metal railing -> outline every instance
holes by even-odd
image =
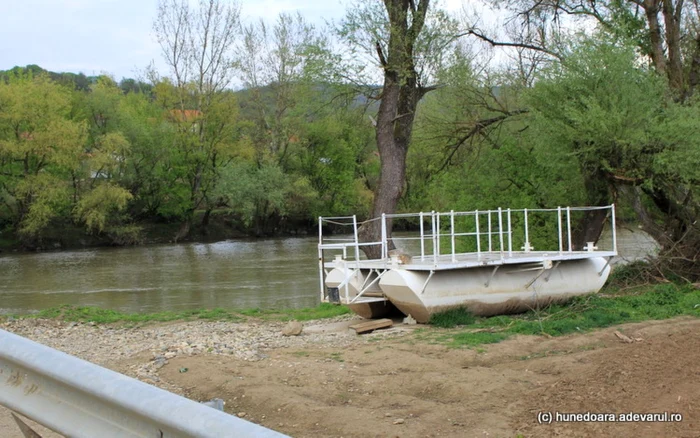
[[[552,238],[546,241],[545,247],[536,248],[540,252],[571,253],[575,251],[596,251],[595,242],[588,242],[584,248],[576,248],[572,239],[574,216],[597,210],[606,210],[612,233],[612,247],[608,250],[617,253],[615,214],[615,205],[590,207],[560,207],[548,209],[506,209],[500,208],[493,210],[458,212],[428,212],[393,214],[384,214],[380,217],[358,223],[357,216],[331,217],[319,217],[319,242],[318,246],[321,294],[324,299],[324,251],[335,250],[349,266],[354,264],[356,271],[360,268],[361,248],[368,246],[381,246],[381,259],[389,260],[389,249],[392,242],[398,247],[401,242],[419,241],[419,247],[405,252],[412,256],[419,257],[420,261],[432,261],[435,267],[441,263],[457,261],[459,256],[465,254],[474,254],[478,257],[485,254],[497,254],[503,258],[511,257],[516,253],[536,251],[531,236],[534,227],[541,233],[545,222],[549,227],[548,232],[556,233],[556,239]],[[410,221],[418,230],[416,234],[408,236],[388,235],[386,222],[398,220]],[[381,241],[359,242],[358,233],[361,226],[376,221],[381,221]],[[340,234],[350,237],[325,237],[322,230],[328,226],[348,231]],[[466,251],[459,248],[458,239],[462,240],[462,247],[468,247]],[[449,248],[446,252],[443,247],[444,241]],[[345,284],[347,296],[347,283],[351,278],[346,278]],[[533,227],[533,215],[538,223]]]
[[[285,437],[282,434],[93,364],[0,329],[0,404],[37,422],[63,435],[73,437],[228,437]]]

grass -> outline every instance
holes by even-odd
[[[665,319],[685,315],[700,316],[700,290],[688,285],[661,284],[646,288],[633,294],[622,295],[609,290],[607,294],[599,294],[576,298],[566,305],[554,305],[538,311],[531,311],[520,315],[498,316],[487,318],[476,318],[463,309],[458,309],[431,317],[431,323],[439,327],[460,327],[452,330],[433,332],[424,332],[417,334],[422,338],[455,347],[472,346],[498,342],[517,334],[558,336],[576,332],[584,332],[623,323]]]
[[[39,312],[27,315],[12,315],[16,318],[32,318],[55,319],[72,322],[93,322],[99,324],[164,322],[180,320],[209,320],[241,322],[248,318],[258,318],[283,321],[292,320],[304,321],[329,318],[345,314],[351,312],[347,307],[323,303],[316,307],[299,309],[263,310],[258,309],[238,310],[229,310],[220,308],[210,309],[200,309],[181,311],[169,311],[149,313],[129,313],[89,306],[73,306],[67,305],[46,309]]]
[[[322,303],[315,307],[298,309],[265,310],[261,309],[253,309],[243,310],[239,312],[242,315],[269,320],[289,321],[290,320],[305,321],[330,318],[347,314],[351,312],[349,308],[345,306],[326,303]]]
[[[473,324],[476,320],[476,318],[464,308],[460,307],[460,308],[451,309],[443,312],[431,315],[429,323],[434,326],[444,328],[449,328],[461,325],[468,325]]]

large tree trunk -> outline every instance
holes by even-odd
[[[423,27],[426,13],[429,6],[429,0],[423,0],[418,4],[403,0],[384,0],[390,22],[390,37],[386,50],[377,42],[377,54],[384,71],[384,83],[377,117],[376,138],[381,163],[379,183],[375,193],[371,217],[377,218],[384,214],[394,214],[404,190],[407,152],[410,143],[417,104],[426,91],[418,82],[418,76],[414,63],[414,44]],[[360,229],[360,237],[363,242],[380,242],[382,237],[380,221],[372,221]],[[362,247],[369,259],[381,258],[381,245]],[[390,248],[394,248],[391,239],[392,221],[388,219],[386,229]]]
[[[678,2],[675,6],[672,0],[662,0],[663,4],[662,11],[663,11],[668,57],[668,75],[670,87],[675,90],[681,99],[685,94],[685,86],[681,42],[681,24],[682,2]]]
[[[650,49],[650,54],[656,70],[660,74],[666,74],[666,59],[664,53],[662,33],[658,15],[660,3],[661,0],[643,0],[643,6],[649,27]]]
[[[573,232],[572,241],[573,250],[581,251],[588,242],[598,242],[606,221],[608,210],[590,210],[583,212],[583,217],[573,224],[574,228]],[[585,177],[584,183],[587,195],[587,204],[591,206],[602,206],[610,204],[610,187],[605,174],[599,170]]]

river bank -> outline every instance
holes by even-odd
[[[155,245],[173,243],[210,243],[233,239],[254,239],[276,237],[306,236],[317,232],[316,225],[309,221],[283,221],[274,227],[255,227],[246,225],[236,216],[217,212],[211,215],[205,225],[202,220],[203,212],[198,212],[189,233],[176,239],[181,230],[182,223],[177,221],[170,222],[162,221],[142,221],[115,229],[109,229],[99,234],[86,232],[85,228],[71,223],[60,223],[44,230],[40,236],[32,238],[22,237],[9,228],[0,229],[0,254],[45,251],[55,251],[105,247]]]
[[[620,437],[693,436],[700,426],[700,384],[697,378],[697,352],[700,347],[700,319],[687,317],[630,324],[568,336],[518,335],[499,343],[457,349],[440,339],[464,330],[397,324],[393,328],[366,335],[354,335],[347,328],[357,317],[347,315],[304,323],[302,335],[288,337],[281,334],[286,322],[253,318],[242,321],[182,321],[133,326],[29,318],[8,320],[0,324],[1,328],[198,401],[222,398],[227,412],[293,436],[325,437],[408,436],[616,436]],[[669,411],[683,414],[682,423],[560,423],[539,426],[536,416],[538,411],[640,413]],[[5,410],[0,410],[0,437],[21,437]],[[624,334],[631,342],[619,338],[618,333]]]

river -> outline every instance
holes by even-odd
[[[67,304],[94,306],[133,312],[147,312],[202,308],[271,308],[304,307],[317,305],[319,293],[317,251],[318,237],[227,241],[212,243],[200,243],[93,249],[55,252],[0,255],[0,313],[20,313]]]
[[[161,245],[37,253],[7,254],[0,256],[0,313],[22,313],[66,304],[94,306],[132,312],[148,312],[220,307],[229,309],[258,308],[295,308],[317,305],[319,293],[317,250],[318,237],[303,237]],[[650,237],[637,229],[619,227],[617,238],[621,259],[632,260],[642,257],[654,250],[655,244]],[[608,229],[601,239],[602,246],[610,246],[610,235]]]

